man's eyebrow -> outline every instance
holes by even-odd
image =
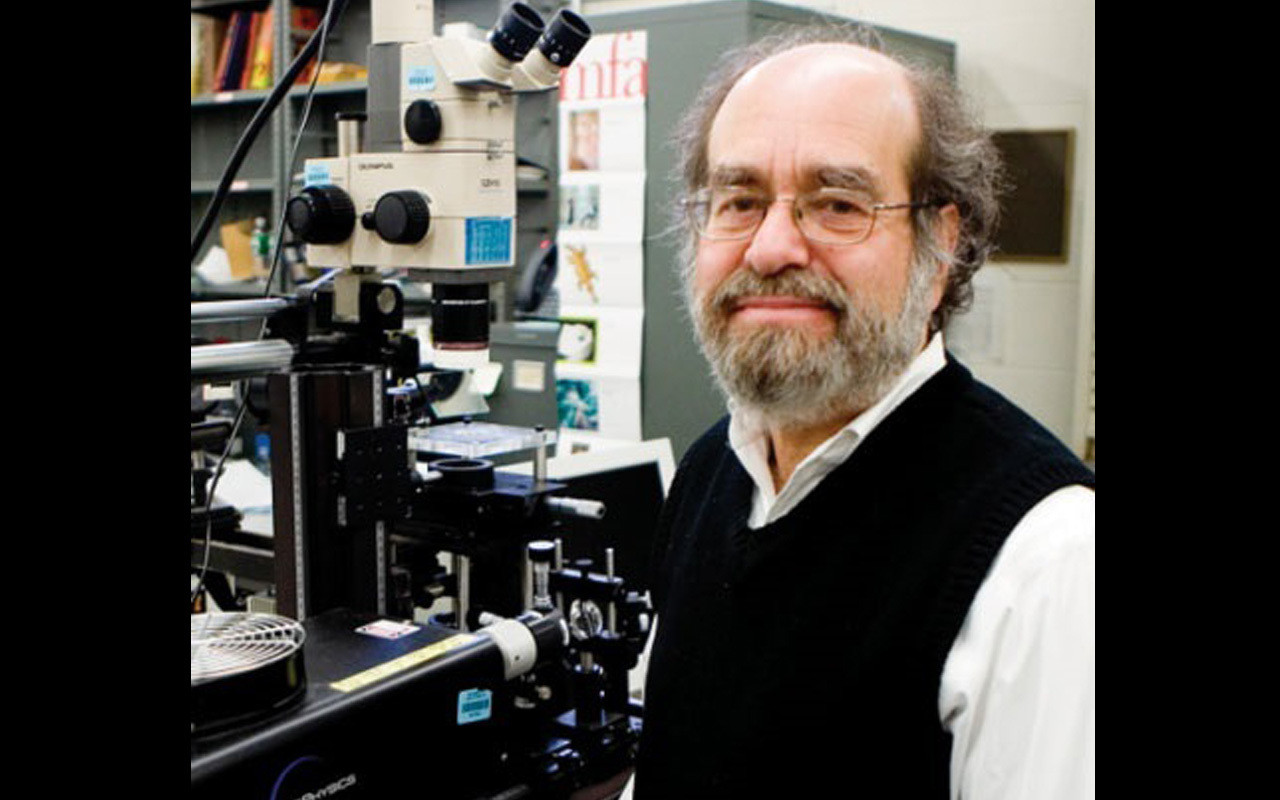
[[[875,173],[867,168],[855,166],[826,166],[812,170],[813,184],[822,187],[842,188],[860,192],[878,197],[880,191],[880,185]]]
[[[721,165],[713,168],[708,178],[707,184],[712,187],[735,186],[764,186],[765,181],[759,172],[751,167],[728,165]]]
[[[809,170],[804,183],[812,187],[830,187],[847,189],[878,197],[880,191],[880,184],[876,173],[864,167],[856,166],[832,166],[819,167]],[[762,187],[768,183],[760,171],[750,166],[730,165],[719,165],[711,170],[706,184],[713,187],[734,186]]]

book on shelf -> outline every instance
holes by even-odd
[[[268,89],[273,85],[272,62],[275,35],[273,31],[273,9],[270,7],[259,15],[256,25],[256,33],[250,47],[250,65],[243,85],[244,89]]]
[[[312,35],[321,25],[324,16],[319,9],[293,7],[292,12],[292,18],[291,41],[293,45],[293,56],[300,52]],[[317,60],[313,56],[295,79],[295,85],[310,83],[316,69]]]
[[[217,70],[218,77],[216,91],[233,91],[239,89],[245,64],[248,41],[252,33],[253,12],[243,11],[233,11],[228,20],[228,29],[224,39],[222,51]]]
[[[276,54],[274,26],[277,19],[272,5],[261,11],[234,11],[222,17],[205,13],[191,12],[191,83],[193,96],[231,91],[270,89],[275,83]],[[292,7],[291,11],[290,42],[290,59],[295,58],[324,20],[320,9]],[[317,80],[322,83],[363,79],[368,74],[361,65],[336,63],[323,64]],[[317,63],[314,57],[297,75],[294,85],[307,85],[316,77]]]
[[[319,75],[317,79],[317,84],[326,84],[367,80],[368,70],[362,65],[343,62],[335,62],[325,61],[320,67]]]
[[[192,59],[192,95],[207,94],[217,91],[217,69],[222,50],[227,27],[227,19],[205,14],[191,13]]]

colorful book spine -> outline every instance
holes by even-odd
[[[251,12],[237,11],[232,14],[227,35],[226,64],[219,86],[219,91],[233,91],[240,88],[246,62],[248,41],[251,34],[253,16]]]
[[[273,32],[273,10],[269,7],[261,16],[254,42],[246,86],[249,89],[266,89],[271,87],[273,83],[272,68],[273,70],[272,55],[275,36]]]

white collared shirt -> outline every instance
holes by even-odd
[[[954,800],[1088,800],[1095,793],[1094,491],[1073,485],[1050,494],[1030,510],[1008,536],[973,601],[944,666],[938,698],[939,720],[953,736],[950,797]],[[755,484],[749,526],[755,529],[783,517],[854,451],[875,426],[946,364],[942,334],[937,334],[881,400],[819,446],[799,464],[786,484],[775,494],[768,463],[769,447],[763,426],[739,409],[732,412],[729,443]],[[621,800],[631,800],[630,781]]]

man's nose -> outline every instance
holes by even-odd
[[[771,275],[792,267],[806,267],[810,260],[810,248],[809,243],[797,226],[794,214],[794,200],[787,198],[777,198],[768,208],[764,218],[757,229],[745,254],[746,264],[759,275]]]

